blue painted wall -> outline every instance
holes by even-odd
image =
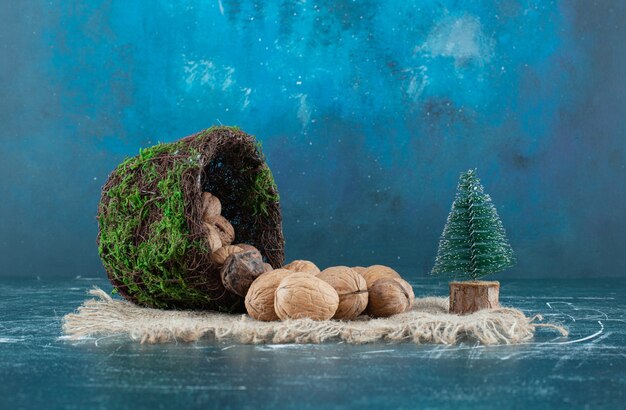
[[[475,166],[497,206],[519,260],[510,276],[626,276],[626,133],[623,120],[626,116],[626,7],[624,2],[482,1],[226,1],[6,1],[0,1],[0,256],[0,275],[102,275],[95,244],[97,201],[105,177],[124,157],[158,141],[171,141],[217,123],[237,125],[261,139],[281,192],[288,258],[309,258],[321,264],[388,264],[415,278],[430,270],[460,172]]]

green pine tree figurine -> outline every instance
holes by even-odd
[[[455,199],[440,240],[438,252],[432,274],[474,280],[498,272],[515,264],[513,251],[507,240],[504,228],[489,195],[485,194],[475,170],[471,170],[461,174]],[[498,307],[499,282],[454,282],[450,284],[451,296],[450,301],[451,305],[450,310],[459,313],[467,313],[487,307]],[[476,299],[464,302],[457,300],[457,297]],[[481,289],[480,286],[494,287],[497,289]],[[456,295],[458,286],[461,288]]]
[[[504,228],[489,195],[485,193],[475,170],[470,170],[461,175],[455,199],[440,241],[439,248],[432,274],[466,278],[474,280],[500,271],[515,264],[513,251],[507,240]]]

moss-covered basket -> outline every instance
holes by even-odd
[[[278,192],[270,170],[255,139],[234,127],[214,127],[175,142],[157,145],[140,151],[139,155],[125,160],[112,172],[103,188],[98,213],[99,232],[98,237],[99,253],[110,280],[119,294],[138,305],[160,308],[181,309],[206,309],[232,312],[244,310],[242,298],[227,291],[222,284],[218,268],[211,262],[205,227],[201,220],[202,212],[201,194],[206,191],[216,195],[222,201],[222,215],[228,219],[235,228],[236,242],[251,244],[260,250],[265,260],[273,266],[282,266],[284,259],[284,248]]]

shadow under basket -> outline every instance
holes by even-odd
[[[244,311],[243,298],[227,291],[222,284],[218,266],[211,261],[206,229],[202,221],[202,192],[209,192],[218,197],[222,204],[222,214],[235,228],[235,243],[253,244],[261,253],[265,261],[274,267],[282,266],[284,259],[284,248],[278,192],[271,172],[254,137],[232,127],[213,127],[172,143],[160,144],[140,151],[139,155],[127,159],[112,172],[103,188],[97,216],[99,226],[98,243],[99,253],[110,280],[119,294],[135,304],[153,308],[214,310],[228,312]]]

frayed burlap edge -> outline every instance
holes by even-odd
[[[101,289],[95,288],[89,293],[98,298],[85,301],[76,313],[69,314],[64,317],[63,330],[69,340],[118,335],[127,335],[131,340],[144,343],[193,342],[205,337],[212,338],[218,341],[231,341],[249,344],[321,343],[331,341],[341,341],[354,344],[360,344],[379,341],[392,342],[412,341],[418,343],[454,344],[464,340],[477,341],[485,345],[522,343],[531,340],[537,327],[549,327],[567,337],[568,332],[560,326],[538,323],[542,318],[538,315],[528,318],[521,311],[511,308],[501,308],[481,311],[463,316],[448,314],[448,298],[428,297],[416,299],[413,310],[384,319],[369,319],[364,316],[354,321],[315,321],[307,319],[278,322],[263,322],[252,319],[246,315],[240,315],[193,311],[169,311],[140,307],[126,301],[114,299]]]

